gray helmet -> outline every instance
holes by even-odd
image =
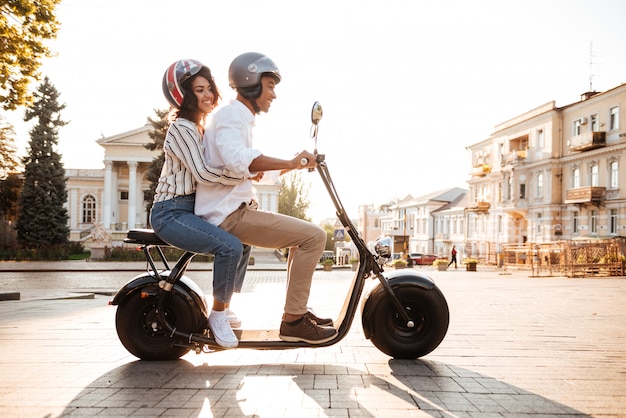
[[[265,73],[273,76],[278,84],[281,80],[281,76],[278,68],[272,60],[263,54],[254,52],[248,52],[240,55],[233,60],[229,68],[229,83],[230,87],[236,90],[245,97],[250,98],[256,98],[261,92],[260,86],[261,84],[261,78]]]

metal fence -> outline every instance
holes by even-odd
[[[508,244],[503,247],[503,251],[500,255],[500,263],[504,268],[508,267],[530,269],[534,277],[557,275],[571,277],[618,276],[625,275],[626,238],[617,237],[608,239],[579,239],[538,244],[528,243],[521,245]]]

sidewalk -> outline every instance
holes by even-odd
[[[347,337],[334,346],[280,351],[239,349],[197,355],[191,352],[176,362],[142,362],[131,356],[120,343],[115,330],[116,307],[106,305],[110,298],[95,295],[94,299],[5,301],[0,306],[0,416],[33,418],[67,416],[99,417],[158,416],[195,417],[372,417],[381,418],[436,417],[560,417],[624,417],[626,412],[626,307],[626,287],[623,278],[566,279],[562,278],[530,278],[522,271],[503,276],[499,271],[482,269],[473,274],[461,269],[439,272],[430,267],[419,269],[434,278],[449,303],[451,319],[448,333],[440,346],[421,360],[394,360],[381,353],[363,335],[358,315]],[[259,323],[275,325],[282,307],[285,274],[281,271],[251,270],[243,293],[235,296],[236,310],[247,328]],[[311,302],[320,314],[336,317],[354,272],[346,269],[315,273]],[[75,273],[85,279],[107,277],[103,269]],[[57,273],[33,272],[26,275],[53,277]],[[74,275],[73,271],[58,274],[69,277]],[[0,278],[22,273],[0,274]]]

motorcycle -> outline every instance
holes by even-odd
[[[446,335],[449,324],[449,309],[444,295],[429,276],[410,269],[385,272],[383,267],[392,255],[392,240],[388,237],[379,238],[372,253],[350,220],[333,184],[324,155],[317,152],[318,127],[323,113],[320,103],[315,101],[311,114],[311,137],[315,142],[317,169],[335,207],[337,217],[359,252],[359,264],[339,316],[334,322],[338,332],[333,339],[325,343],[287,342],[280,339],[278,330],[234,330],[239,340],[238,348],[259,349],[290,349],[304,347],[324,347],[339,343],[348,333],[360,305],[363,333],[380,351],[396,359],[415,359],[426,355],[438,347]],[[161,248],[170,246],[148,229],[130,229],[127,234],[126,243],[137,244],[144,253],[147,261],[146,272],[135,277],[121,288],[110,303],[117,306],[115,323],[119,339],[130,353],[143,360],[175,360],[192,350],[199,354],[224,349],[217,344],[208,327],[209,308],[201,288],[184,274],[195,253],[184,252],[171,269]],[[362,298],[367,278],[375,279],[379,282]],[[164,270],[158,270],[153,255],[155,250],[164,265]]]

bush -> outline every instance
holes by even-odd
[[[408,264],[409,263],[405,260],[400,258],[396,259],[394,259],[391,264],[395,267],[398,266],[402,266],[406,267]]]
[[[61,244],[48,246],[44,246],[36,248],[28,248],[22,245],[7,247],[0,247],[0,259],[3,260],[30,261],[52,261],[69,259],[71,255],[85,253],[84,247],[80,242],[71,242],[67,244]]]
[[[106,247],[103,261],[144,261],[145,259],[144,252],[136,248],[122,247],[111,247],[113,248]],[[167,260],[176,260],[186,251],[173,247],[162,247],[162,250]],[[198,254],[193,259],[193,261],[202,262],[213,262],[214,256],[212,255]],[[151,251],[153,257],[158,261],[159,261],[158,253],[155,251]]]

